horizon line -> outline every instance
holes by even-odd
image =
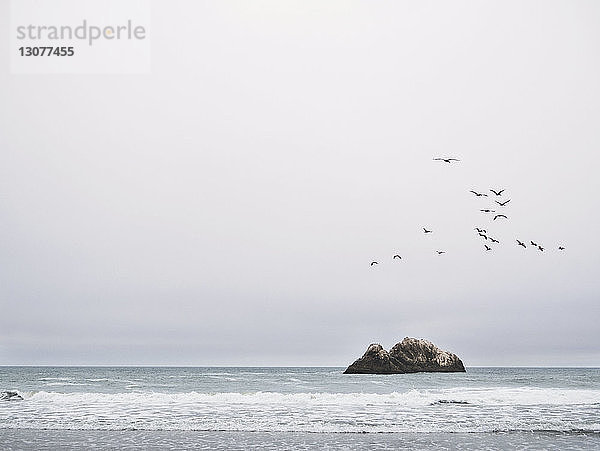
[[[334,369],[347,368],[347,365],[342,366],[316,365],[216,365],[179,365],[159,364],[155,365],[149,364],[130,364],[126,365],[114,364],[0,364],[0,368],[18,367],[27,368],[25,367],[36,368],[330,368]],[[515,365],[516,366],[498,365],[473,365],[464,367],[467,368],[505,368],[538,369],[600,369],[600,365],[594,366],[571,365],[555,366],[557,365],[547,366]],[[399,374],[418,374],[416,373],[396,373]]]

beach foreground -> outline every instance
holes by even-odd
[[[252,432],[208,431],[111,431],[91,430],[85,431],[63,430],[5,430],[0,430],[0,440],[5,450],[42,449],[214,449],[244,450],[249,449],[340,449],[353,450],[376,449],[434,449],[438,450],[453,449],[600,449],[600,433],[528,432],[465,433],[392,433],[370,434],[348,433]]]

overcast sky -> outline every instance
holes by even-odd
[[[600,3],[596,1],[301,1],[153,2],[151,31],[152,73],[140,75],[10,75],[6,44],[0,47],[0,336],[0,364],[346,365],[362,354],[371,341],[389,347],[406,336],[423,337],[459,355],[467,365],[600,365],[600,180]],[[490,193],[489,188],[505,188],[507,220],[493,221],[478,209],[491,206],[494,199],[474,198],[469,189]],[[487,253],[473,227],[485,228],[502,243]],[[6,43],[8,2],[1,1],[0,26]],[[516,239],[542,243],[545,252],[517,247]],[[458,156],[462,162],[451,165],[431,160],[436,155]],[[424,236],[423,225],[434,231]]]

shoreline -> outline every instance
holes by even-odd
[[[80,449],[92,447],[96,449],[163,449],[167,448],[224,449],[274,448],[313,449],[317,447],[333,449],[414,449],[453,449],[458,445],[464,449],[475,449],[488,448],[503,449],[521,447],[532,449],[542,449],[553,447],[564,449],[600,447],[600,432],[562,432],[550,431],[528,432],[523,431],[491,432],[444,432],[422,433],[407,432],[363,433],[267,432],[201,431],[100,430],[17,429],[0,429],[0,440],[5,450],[42,449]]]

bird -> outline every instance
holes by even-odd
[[[449,158],[435,157],[437,158],[433,158],[433,160],[443,161],[447,163],[451,163],[453,161],[460,161],[459,159],[453,158]]]
[[[495,239],[491,237],[489,238],[491,242],[496,243],[500,243],[498,242],[500,241]]]
[[[517,240],[518,245],[523,247],[526,248],[526,245],[524,243],[517,239],[516,242]]]
[[[484,246],[486,250],[487,251],[491,251],[492,249],[492,248],[486,245],[484,245]]]
[[[496,210],[484,209],[480,209],[481,212],[490,213],[494,213],[495,211]]]
[[[487,194],[481,193],[479,193],[473,190],[468,191],[470,192],[477,196],[478,197],[485,196],[483,197],[488,197]]]
[[[507,200],[505,202],[495,201],[498,205],[503,206],[504,206],[509,203],[511,199]]]
[[[401,259],[403,258],[399,255],[397,254],[393,256],[393,259]]]
[[[530,244],[535,247],[539,246],[538,245],[538,244],[532,241],[530,241]]]
[[[499,215],[495,215],[493,219],[494,220],[495,220],[502,217],[503,218],[508,219],[507,216],[502,214],[497,214]]]
[[[432,232],[431,230],[428,230],[424,227],[423,226],[423,230],[425,234],[429,233],[433,233]]]
[[[370,264],[370,266],[378,265],[378,262],[376,261],[372,261]]]
[[[494,193],[497,196],[501,196],[502,194],[505,190],[506,189],[499,190],[501,191],[496,191],[492,189],[489,190]]]
[[[486,241],[488,238],[485,234],[481,233],[479,233],[479,236],[483,237]]]
[[[538,245],[538,249],[543,252],[544,250],[544,248],[540,245]]]
[[[438,250],[436,251],[438,255],[444,254],[445,252],[446,251],[442,251]]]
[[[486,233],[488,232],[484,229],[481,229],[477,227],[474,229],[479,233]]]
[[[562,251],[566,249],[562,246],[560,246],[559,245],[558,250]]]

